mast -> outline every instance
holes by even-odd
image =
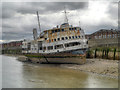
[[[67,12],[65,6],[64,8],[64,12],[63,13],[65,14],[64,19],[64,23],[68,23],[67,13],[70,13],[68,12]]]
[[[41,34],[41,30],[39,17],[38,10],[37,12],[37,16],[39,29],[40,30],[40,34]]]

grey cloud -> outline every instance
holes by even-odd
[[[3,12],[2,16],[4,17],[2,18],[8,18],[13,16],[17,13],[28,14],[36,14],[36,11],[39,11],[40,14],[44,14],[57,12],[63,10],[65,5],[67,9],[72,10],[83,9],[87,8],[88,4],[88,2],[30,2],[24,3],[26,2],[21,3],[15,2],[10,2],[8,3],[4,2],[3,5],[3,9],[2,7]]]
[[[113,2],[109,4],[107,13],[109,14],[111,18],[116,19],[118,19],[118,3],[117,2]]]
[[[17,13],[15,11],[11,10],[2,10],[2,16],[3,20],[5,18],[15,17],[13,16]]]
[[[19,33],[9,32],[3,32],[2,35],[2,39],[5,40],[17,40],[21,39],[28,38],[28,37],[32,39],[32,33],[23,33],[25,32],[21,33],[23,32]]]
[[[16,18],[15,15],[19,13],[23,14],[21,15],[32,14],[30,15],[35,14],[36,16],[36,11],[39,11],[39,14],[46,14],[55,13],[59,11],[63,11],[65,5],[67,9],[71,10],[78,9],[82,9],[86,8],[88,3],[86,2],[74,2],[76,3],[72,2],[26,2],[28,3],[23,2],[17,3],[19,2],[4,2],[2,6],[2,15],[3,23],[2,28],[3,26],[3,31],[9,32],[7,31],[15,32],[19,32],[23,31],[23,32],[27,31],[25,32],[30,32],[34,26],[35,28],[37,24],[37,20],[36,18],[36,23],[32,23],[29,25],[28,26],[26,21],[26,24],[21,26],[22,27],[17,27],[18,23],[20,25],[22,24],[19,22],[21,18],[20,16],[20,18]],[[41,22],[44,23],[48,22],[49,20],[50,19],[40,17]],[[42,26],[42,30],[46,29],[46,27],[43,23]],[[47,29],[49,27],[48,25]]]
[[[2,19],[7,18],[13,17],[16,13],[16,9],[14,5],[10,2],[8,3],[4,2],[3,4],[2,2]]]
[[[101,29],[109,29],[107,30],[115,29],[119,29],[117,27],[113,26],[109,23],[110,24],[104,23],[102,23],[98,25],[94,25],[88,26],[90,25],[83,26],[83,28],[86,34],[90,34],[95,32]],[[88,30],[88,28],[89,28],[89,29]]]
[[[2,10],[3,10],[2,17],[3,21],[2,30],[3,31],[2,34],[3,40],[17,40],[25,38],[29,38],[32,39],[32,30],[33,28],[37,28],[39,35],[39,32],[37,22],[37,17],[33,16],[36,15],[36,11],[39,11],[39,14],[42,15],[44,15],[40,17],[41,25],[42,30],[44,30],[52,28],[57,25],[59,25],[62,20],[61,21],[61,17],[57,16],[54,16],[52,20],[49,16],[50,15],[54,14],[52,13],[62,12],[64,8],[65,5],[68,11],[77,10],[80,12],[82,9],[82,12],[86,12],[88,7],[88,2],[44,2],[46,3],[42,2],[19,2],[21,3],[15,2],[6,2],[8,3],[3,3]],[[84,29],[86,33],[93,33],[93,32],[103,28],[109,29],[113,28],[115,29],[117,28],[110,24],[112,23],[105,23],[103,19],[102,22],[98,25],[86,25],[84,22],[83,29]],[[113,18],[113,20],[117,18],[116,13],[116,8],[115,8],[111,5],[109,5],[107,13],[112,20]],[[27,16],[29,13],[30,17],[27,17]],[[16,15],[20,14],[20,16],[19,17]],[[47,16],[44,16],[45,14]],[[58,13],[57,15],[59,15]],[[78,18],[77,16],[76,18]],[[74,23],[74,20],[73,21]]]
[[[9,28],[14,28],[14,27],[7,24],[2,24],[2,27]]]
[[[120,31],[120,1],[118,4],[118,28]]]
[[[110,29],[117,30],[118,28],[109,24],[106,24],[102,23],[104,24],[101,23],[100,25],[96,25],[90,26],[85,27],[85,33],[88,34],[94,33],[94,32],[99,30],[101,29],[105,29],[112,30]],[[89,29],[88,30],[88,28],[89,28]]]
[[[36,10],[38,10],[40,14],[44,14],[56,12],[60,11],[64,9],[64,7],[65,5],[67,9],[72,10],[82,9],[87,8],[88,3],[86,2],[38,2],[40,3],[36,2],[38,3],[34,2],[35,3],[30,3],[28,7],[26,5],[23,10],[22,8],[17,11],[20,12],[24,14],[26,13],[30,13],[34,14]],[[31,7],[33,8],[30,8]]]

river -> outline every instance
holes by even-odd
[[[2,88],[117,88],[118,86],[118,79],[107,77],[109,76],[104,76],[93,74],[83,72],[76,70],[66,69],[59,66],[61,65],[57,64],[34,64],[21,62],[16,59],[18,57],[10,56],[4,56],[3,54],[2,59]]]

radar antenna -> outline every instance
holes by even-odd
[[[64,19],[64,23],[68,23],[67,13],[70,13],[68,12],[67,12],[65,6],[64,8],[64,12],[63,12],[65,15]]]

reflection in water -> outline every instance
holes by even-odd
[[[113,79],[105,76],[101,76],[92,74],[84,73],[76,70],[64,69],[59,66],[61,65],[49,64],[33,64],[25,63],[18,61],[17,61],[15,57],[3,56],[3,71],[2,75],[3,75],[2,87],[7,88],[7,87],[10,88],[97,88],[106,88],[111,87],[113,88],[118,87],[117,84],[117,79]]]
[[[81,75],[78,71],[74,71],[65,69],[60,69],[60,67],[56,67],[57,66],[52,65],[53,66],[55,67],[50,67],[52,66],[50,65],[41,66],[37,66],[31,65],[31,67],[27,65],[25,66],[24,67],[23,78],[25,78],[32,83],[34,82],[34,85],[33,86],[29,85],[28,84],[30,82],[24,82],[27,83],[28,86],[29,87],[41,87],[39,86],[44,87],[80,87],[80,86],[84,87],[85,84],[84,84],[88,76],[87,74],[81,73]],[[33,67],[35,68],[32,68]],[[28,75],[30,76],[27,76]],[[82,79],[79,79],[80,78]]]

